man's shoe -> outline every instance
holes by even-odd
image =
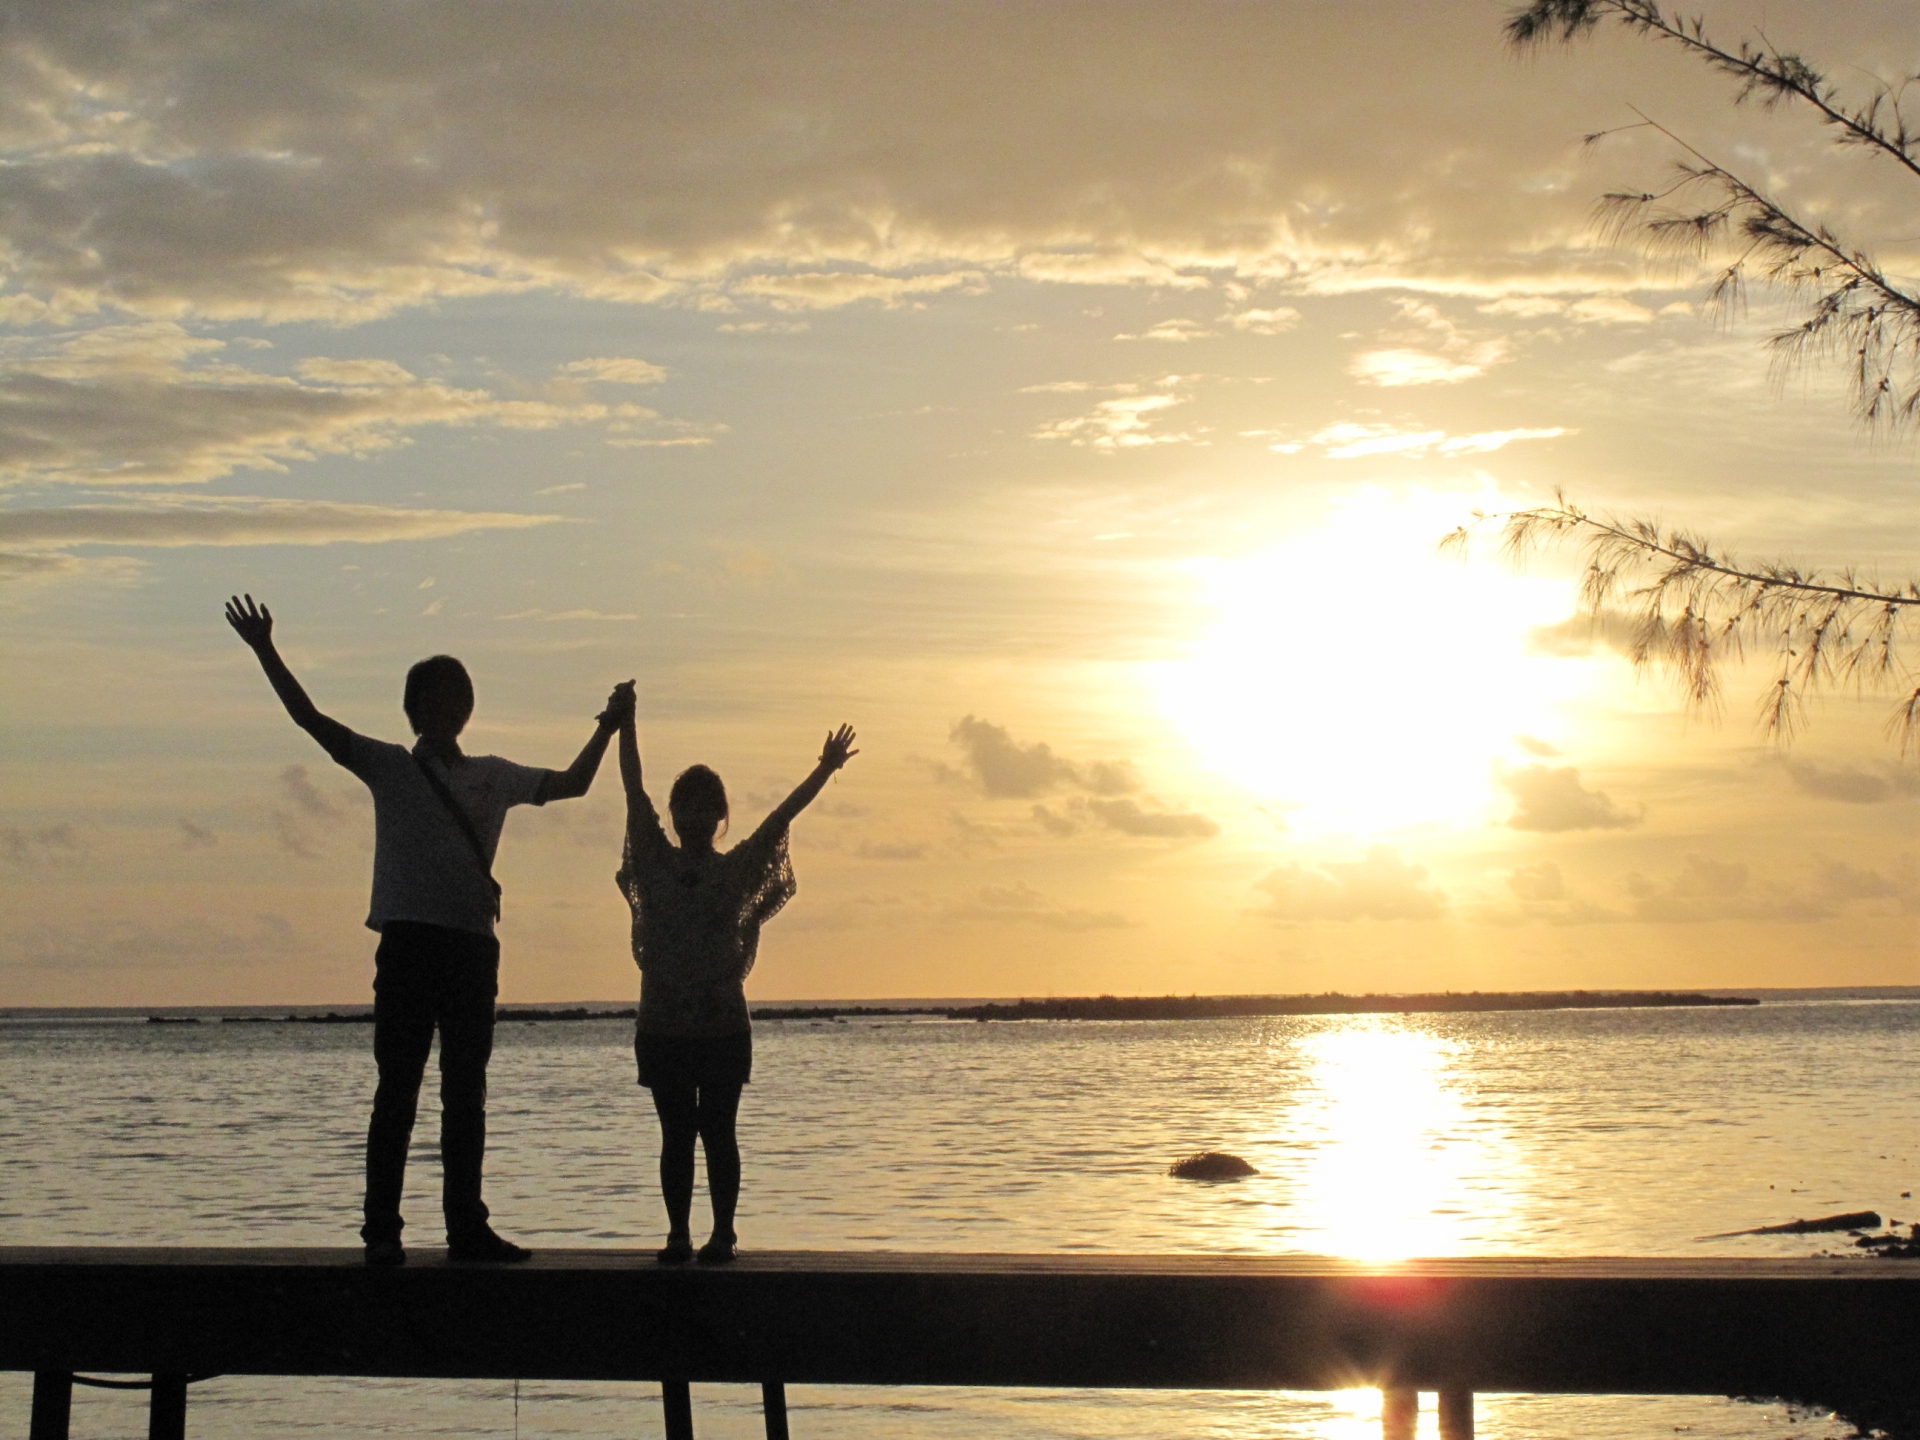
[[[389,1268],[401,1266],[407,1262],[403,1244],[397,1239],[368,1242],[365,1247],[365,1263],[370,1267]]]
[[[525,1262],[531,1258],[532,1251],[506,1240],[489,1230],[477,1235],[449,1241],[448,1258],[450,1262],[508,1264]]]

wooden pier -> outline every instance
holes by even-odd
[[[0,1369],[35,1372],[32,1440],[65,1440],[73,1376],[152,1376],[151,1435],[181,1440],[190,1383],[229,1374],[660,1381],[670,1440],[692,1435],[688,1381],[751,1382],[765,1387],[769,1440],[786,1440],[783,1384],[1318,1390],[1376,1386],[1388,1393],[1382,1425],[1388,1436],[1411,1435],[1410,1391],[1439,1391],[1444,1435],[1471,1436],[1473,1392],[1837,1396],[1920,1389],[1911,1360],[1920,1344],[1920,1265],[1852,1259],[1731,1260],[1464,1258],[1370,1264],[1314,1257],[765,1252],[722,1268],[658,1267],[649,1253],[608,1250],[543,1251],[523,1267],[453,1266],[436,1250],[414,1250],[403,1269],[367,1269],[357,1250],[0,1249]]]

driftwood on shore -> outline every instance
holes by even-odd
[[[1784,1223],[1696,1237],[1701,1240],[1755,1236],[1823,1233],[1875,1229],[1880,1227],[1882,1220],[1878,1212],[1870,1211],[1848,1212],[1812,1219],[1799,1219]]]

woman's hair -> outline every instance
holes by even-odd
[[[706,765],[696,764],[682,771],[673,783],[669,795],[669,810],[673,811],[689,805],[711,806],[717,810],[722,821],[729,820],[729,805],[724,783],[716,772]]]
[[[403,694],[403,709],[417,733],[419,729],[418,708],[429,693],[437,693],[453,700],[455,706],[470,715],[474,706],[474,691],[468,671],[457,658],[443,654],[433,656],[414,664],[407,673]]]

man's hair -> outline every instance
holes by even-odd
[[[458,702],[470,716],[474,703],[474,691],[468,671],[457,658],[442,654],[430,657],[413,665],[407,673],[403,695],[403,709],[417,734],[420,728],[417,712],[421,702],[429,694],[444,695]]]
[[[696,764],[681,772],[672,785],[669,795],[669,810],[688,804],[708,803],[716,807],[723,821],[729,817],[729,805],[724,783],[716,772],[706,765]]]

